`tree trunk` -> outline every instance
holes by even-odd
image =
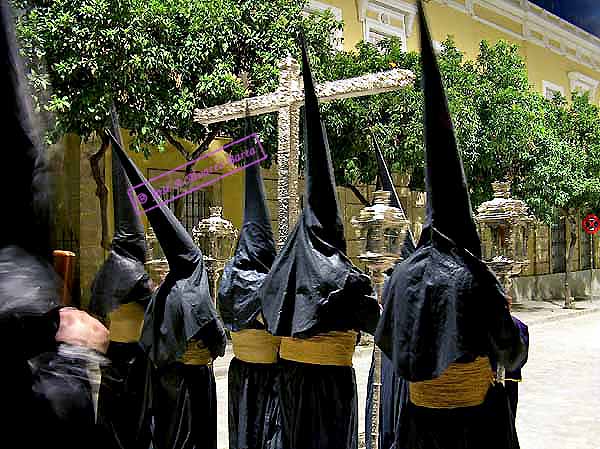
[[[100,205],[101,227],[101,247],[107,250],[110,250],[110,242],[108,234],[108,221],[107,212],[108,190],[105,184],[104,176],[99,165],[109,145],[108,139],[103,134],[100,149],[89,157],[90,164],[93,178],[96,183],[96,196],[98,197]]]
[[[567,211],[565,215],[568,220],[570,229],[570,240],[566,263],[565,274],[564,292],[565,298],[565,308],[570,308],[574,307],[570,284],[571,272],[571,262],[573,258],[574,250],[575,246],[577,242],[577,222],[574,215],[574,212]]]

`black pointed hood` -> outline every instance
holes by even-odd
[[[115,150],[111,151],[112,171],[112,183],[114,218],[114,233],[110,253],[107,259],[98,272],[92,284],[89,311],[101,317],[105,317],[120,305],[135,301],[139,302],[145,305],[150,298],[152,290],[150,279],[144,268],[147,250],[143,225],[139,216],[135,211],[127,192],[131,186]],[[111,113],[111,133],[122,148],[122,141],[117,113],[113,105]]]
[[[306,170],[305,168],[306,190],[305,200],[307,204],[305,211],[309,225],[319,237],[342,252],[346,253],[346,243],[344,235],[343,221],[340,215],[331,158],[327,136],[324,124],[321,119],[318,100],[305,46],[302,39],[302,71],[305,97],[304,114],[304,138]]]
[[[4,0],[0,5],[0,83],[2,87],[0,95],[0,122],[2,126],[3,164],[4,170],[1,179],[4,215],[0,223],[0,318],[16,313],[39,314],[49,311],[60,303],[59,280],[50,263],[51,251],[50,235],[52,222],[50,193],[46,153],[34,124],[31,103],[14,32],[12,10]]]
[[[421,1],[418,5],[421,36],[423,72],[425,93],[425,124],[428,195],[429,210],[427,223],[415,252],[406,260],[396,265],[383,293],[384,310],[375,335],[376,343],[391,361],[397,374],[410,381],[422,381],[438,377],[455,361],[471,361],[478,356],[487,356],[510,369],[519,365],[526,353],[525,347],[511,318],[504,290],[494,275],[478,257],[479,243],[471,215],[468,195],[461,162],[457,151],[444,92],[429,36]]]
[[[401,203],[395,188],[392,177],[375,136],[372,136],[374,144],[378,167],[378,189],[380,188],[391,193],[390,200],[390,206],[399,208],[404,218],[407,219],[407,216]],[[401,249],[401,257],[403,261],[405,259],[414,252],[416,246],[412,232],[409,228]]]
[[[352,264],[345,254],[346,247],[343,224],[339,211],[336,190],[326,132],[321,121],[319,107],[305,47],[302,42],[303,75],[305,96],[304,119],[304,137],[306,193],[305,206],[297,223],[277,257],[269,274],[260,289],[258,294],[268,331],[275,335],[282,336],[304,337],[327,331],[358,329],[372,332],[379,316],[379,309],[368,277]]]
[[[180,358],[186,350],[188,341],[192,339],[202,340],[214,357],[223,355],[226,342],[225,333],[210,295],[209,282],[202,253],[180,222],[166,205],[156,195],[150,184],[127,155],[111,133],[107,131],[108,136],[130,182],[135,188],[135,195],[145,195],[144,209],[149,209],[146,214],[168,262],[170,270],[162,283],[154,293],[150,305],[147,309],[140,343],[156,366],[163,366]]]
[[[114,212],[114,234],[112,243],[113,247],[117,247],[121,248],[143,265],[146,261],[146,254],[147,250],[144,227],[140,217],[134,209],[128,194],[131,185],[124,171],[120,161],[115,151],[111,151],[112,171],[113,204]],[[111,111],[111,119],[112,123],[111,130],[120,146],[123,147],[118,117],[114,106]]]
[[[259,164],[252,164],[245,169],[245,185],[244,220],[235,252],[232,259],[225,266],[221,280],[218,294],[219,310],[226,328],[233,332],[248,328],[260,328],[263,326],[255,319],[260,311],[260,303],[257,297],[256,293],[267,275],[276,256],[276,249],[271,227],[270,216],[266,202],[264,187]],[[247,144],[250,148],[254,143],[254,139],[248,139]],[[251,133],[248,124],[246,130],[246,136]]]
[[[481,245],[472,213],[471,204],[462,161],[459,152],[441,76],[432,44],[428,26],[421,7],[419,15],[421,46],[422,75],[425,107],[424,116],[424,132],[426,160],[427,216],[422,238],[429,238],[430,233],[426,229],[432,227],[453,241],[456,245],[469,251],[477,257],[481,257]]]

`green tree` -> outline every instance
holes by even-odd
[[[474,208],[492,197],[491,183],[498,180],[510,180],[514,194],[525,200],[538,218],[549,225],[558,214],[570,221],[571,237],[567,257],[565,299],[570,302],[569,272],[579,225],[577,221],[578,213],[600,206],[600,111],[585,95],[573,94],[572,103],[568,104],[563,97],[548,101],[530,85],[525,64],[516,45],[500,41],[492,45],[482,40],[478,57],[472,61],[466,60],[449,37],[444,43],[438,60],[447,92],[451,113],[469,184]],[[367,129],[377,134],[386,157],[396,171],[412,174],[412,186],[423,189],[422,93],[418,76],[414,84],[401,91],[329,103],[324,109],[338,184],[347,185],[358,182],[373,182],[376,170]],[[390,40],[379,44],[379,48],[370,44],[360,43],[355,51],[336,54],[323,75],[325,79],[336,79],[396,67],[409,69],[420,75],[419,58],[416,53],[402,53],[399,41]]]
[[[69,132],[86,139],[100,135],[107,122],[111,105],[115,104],[123,128],[129,129],[132,136],[131,149],[149,154],[153,149],[163,150],[168,141],[189,161],[197,159],[217,135],[241,135],[243,125],[241,120],[203,127],[193,122],[193,110],[273,90],[278,82],[277,62],[289,53],[298,54],[297,37],[301,28],[317,59],[333,53],[329,35],[342,25],[329,13],[305,16],[301,13],[308,0],[292,2],[285,0],[85,0],[25,1],[12,2],[22,11],[16,24],[22,50],[30,63],[30,78],[41,111],[50,112],[53,122],[47,139],[53,143]],[[102,223],[106,224],[106,190],[97,164],[109,144],[104,140],[99,151],[90,158],[103,213]],[[255,119],[269,153],[275,152],[275,122],[272,114]],[[188,153],[180,139],[195,143],[196,148]],[[108,246],[105,224],[102,245]],[[248,74],[248,85],[242,79],[242,73]]]

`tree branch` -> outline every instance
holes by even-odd
[[[167,130],[163,129],[160,130],[160,131],[170,144],[178,150],[182,155],[186,161],[193,159],[193,157],[191,157],[189,152],[185,150],[184,146],[170,134]]]
[[[198,146],[191,154],[190,160],[193,160],[197,158],[205,151],[206,151],[214,139],[216,138],[220,131],[221,127],[214,127],[208,134],[207,136]]]
[[[350,190],[357,198],[362,204],[364,206],[371,206],[371,204],[361,193],[355,186],[347,184],[342,186]]]
[[[106,136],[103,135],[100,149],[89,157],[90,164],[93,178],[96,183],[96,196],[98,197],[100,205],[101,227],[101,247],[107,250],[110,250],[110,243],[108,233],[107,200],[108,202],[108,190],[105,184],[104,177],[99,165],[101,160],[109,146],[109,142]]]

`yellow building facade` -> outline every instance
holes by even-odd
[[[569,98],[572,90],[587,91],[595,104],[600,103],[600,39],[524,0],[432,0],[425,6],[436,46],[450,34],[458,47],[470,59],[478,54],[480,40],[485,39],[493,43],[501,39],[519,44],[521,54],[526,62],[530,81],[535,89],[550,97],[557,91]],[[83,305],[89,298],[89,288],[94,275],[108,253],[100,245],[101,214],[94,181],[91,176],[89,157],[99,147],[97,142],[83,144],[76,137],[64,140],[65,154],[79,155],[74,163],[65,162],[61,168],[67,175],[58,180],[58,190],[63,192],[61,221],[66,221],[72,239],[77,241],[80,257],[80,291]],[[403,42],[407,51],[419,49],[415,0],[320,0],[311,2],[306,10],[329,10],[344,23],[343,32],[333,37],[340,49],[351,49],[361,40],[375,42],[389,36],[398,36]],[[529,254],[531,263],[526,276],[516,282],[516,296],[525,298],[548,299],[560,297],[561,275],[555,274],[564,271],[564,253],[569,241],[569,225],[560,220],[554,228],[540,226],[530,235]],[[190,206],[186,204],[182,220],[188,229],[198,220],[207,216],[208,206],[222,205],[224,216],[239,229],[242,221],[243,187],[243,172],[229,176],[189,198]],[[591,238],[580,229],[572,267],[574,271],[574,295],[580,297],[600,296],[600,269],[600,254],[599,237]],[[148,159],[136,154],[134,159],[147,178],[186,162],[174,148],[167,146],[165,153],[155,153]],[[363,207],[353,193],[346,189],[338,189],[340,205],[345,221],[349,255],[357,262],[359,246],[350,223],[351,218]],[[423,219],[424,193],[409,191],[407,178],[395,173],[398,191],[417,232]],[[277,234],[277,169],[273,167],[263,172],[274,230]],[[110,189],[110,158],[105,157],[101,166],[108,189]],[[374,184],[357,187],[365,197],[372,198]],[[112,233],[112,197],[108,194],[109,233]],[[215,149],[226,143],[223,139],[213,142],[211,148]],[[199,170],[212,161],[206,160],[193,168]],[[76,189],[79,195],[68,194]],[[300,179],[299,192],[304,188]]]

